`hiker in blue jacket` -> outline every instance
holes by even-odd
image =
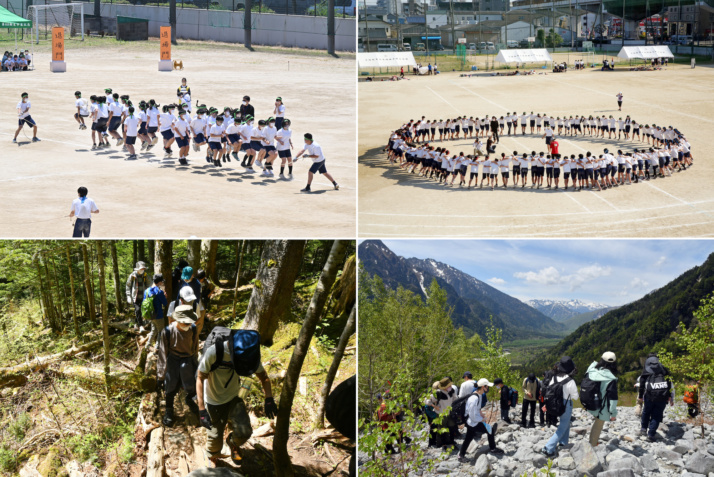
[[[591,363],[586,373],[590,380],[600,382],[600,396],[604,396],[604,401],[601,409],[588,411],[595,419],[590,432],[590,444],[594,447],[598,445],[598,441],[605,422],[616,420],[618,395],[617,386],[617,375],[618,373],[615,353],[607,351],[603,354],[600,361]]]
[[[500,410],[501,420],[509,424],[513,423],[509,417],[509,414],[511,398],[511,390],[507,385],[506,387],[501,377],[494,380],[494,385],[499,388],[500,398]]]
[[[156,337],[156,343],[158,346],[159,336],[161,331],[164,326],[164,311],[168,304],[167,298],[163,289],[164,285],[164,279],[162,274],[156,274],[153,278],[154,285],[144,292],[144,300],[153,297],[153,301],[154,315],[151,321],[151,330],[146,343],[147,346],[151,345],[154,337]]]

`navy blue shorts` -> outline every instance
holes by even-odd
[[[189,139],[184,137],[176,136],[175,139],[177,144],[180,149],[189,145]]]
[[[36,126],[36,122],[32,119],[30,115],[29,115],[24,118],[20,119],[19,118],[18,124],[19,126],[23,126],[25,124],[32,127]]]
[[[109,128],[108,126],[109,131],[116,131],[119,127],[121,123],[121,117],[112,117],[109,123]]]
[[[530,120],[530,126],[533,127],[535,126],[536,121],[534,120]]]
[[[142,122],[139,129],[138,134],[140,134],[145,135],[147,132],[146,126],[146,122]]]
[[[278,152],[278,156],[281,158],[291,158],[291,152],[288,148],[287,150],[279,150]]]
[[[250,149],[251,149],[257,152],[261,150],[263,148],[260,142],[261,141],[251,141],[250,144]]]
[[[203,133],[199,133],[194,136],[194,142],[197,144],[201,144],[207,142]]]
[[[149,126],[147,129],[148,133],[155,133],[158,129],[158,127],[154,126]]]
[[[560,176],[560,168],[553,168],[553,177],[555,178],[559,178]]]
[[[228,134],[228,141],[232,144],[234,144],[240,141],[240,135],[238,134]]]
[[[313,163],[309,170],[310,172],[314,174],[319,172],[320,174],[324,174],[327,172],[325,166],[325,162],[324,160],[319,162]]]
[[[107,129],[107,118],[99,118],[95,124],[96,124],[96,128],[95,130],[99,132],[105,132]]]
[[[243,142],[240,149],[242,151],[248,151],[246,150],[250,149],[250,143],[248,142]]]
[[[218,151],[222,150],[222,146],[220,142],[216,142],[210,141],[212,142],[209,142],[210,149]]]
[[[552,141],[553,138],[551,137],[546,136],[545,141],[546,141],[546,145],[549,145]]]
[[[169,140],[173,138],[174,136],[174,134],[172,130],[170,129],[162,131],[161,132],[162,137],[166,140]]]
[[[127,136],[126,139],[125,143],[128,145],[134,145],[136,142],[136,136]]]
[[[272,146],[262,146],[263,150],[264,150],[268,153],[274,151],[276,151],[276,147],[271,145]]]

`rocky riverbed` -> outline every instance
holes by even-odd
[[[675,421],[673,408],[668,407],[664,422],[659,428],[657,441],[649,442],[645,437],[639,436],[640,422],[633,407],[620,407],[618,411],[617,421],[606,423],[596,448],[589,444],[590,427],[593,421],[592,415],[581,409],[574,410],[568,445],[559,449],[551,470],[559,477],[636,477],[663,476],[714,477],[714,426],[706,425],[703,437],[701,427]],[[504,450],[504,455],[489,455],[485,435],[477,442],[472,442],[466,453],[467,463],[460,463],[457,458],[457,449],[450,453],[430,472],[415,472],[412,476],[431,477],[450,475],[459,477],[474,476],[494,477],[519,476],[527,472],[531,474],[547,465],[547,458],[539,452],[556,429],[538,426],[533,429],[522,428],[515,423],[520,421],[520,406],[511,414],[514,424],[499,423],[496,439],[497,446]],[[413,436],[412,446],[419,446],[424,449],[429,457],[436,458],[448,451],[427,447],[427,431],[425,427]],[[365,454],[359,453],[360,467],[370,457]],[[463,428],[456,442],[460,446],[466,432]]]

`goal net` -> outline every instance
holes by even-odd
[[[53,27],[63,27],[65,31],[65,39],[84,39],[84,14],[83,3],[71,3],[47,2],[47,4],[41,5],[33,5],[28,7],[28,19],[32,20],[32,27],[36,41],[52,39],[51,35]]]

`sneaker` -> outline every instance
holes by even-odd
[[[232,432],[226,437],[226,443],[230,449],[231,453],[230,457],[234,464],[240,466],[242,459],[239,453],[238,447],[235,446],[232,442]]]
[[[121,139],[117,139],[116,147],[117,145],[117,147],[122,145],[123,143],[124,145],[124,140],[120,138]]]
[[[97,145],[95,144],[93,144],[91,148],[91,150],[94,150],[92,151],[99,149]]]
[[[194,141],[193,146],[193,148],[195,152],[199,152],[199,147]]]
[[[285,179],[285,175],[282,173],[279,174],[279,179]]]
[[[638,435],[643,436],[647,434],[647,429],[643,428],[641,428]]]
[[[339,184],[335,183],[334,186],[334,190],[339,190]]]
[[[290,172],[287,177],[289,181],[290,180],[293,180],[293,176]]]
[[[235,152],[234,152],[231,154],[234,159],[237,160],[238,160],[238,154]]]
[[[152,144],[149,144],[146,149],[147,152],[151,150],[154,146],[153,142]]]
[[[308,186],[303,189],[302,188],[300,192],[310,193],[311,191],[310,187]]]
[[[261,174],[261,176],[266,177],[270,177],[270,174],[268,170],[263,170]]]
[[[148,145],[148,143],[144,141],[142,142],[141,151],[145,151],[147,149]]]
[[[501,449],[496,447],[497,448],[491,449],[488,451],[492,454],[502,454],[505,452]]]
[[[151,142],[151,146],[152,146],[156,145],[158,141],[158,137],[154,137]]]
[[[136,159],[136,155],[135,154],[131,154],[124,160],[134,160]]]
[[[555,452],[551,453],[548,453],[545,447],[540,451],[541,454],[549,458],[551,458],[555,457],[556,453]]]
[[[40,139],[36,137],[33,137],[32,140],[32,142],[40,142]]]
[[[269,177],[274,177],[274,172],[271,170],[269,170],[268,173],[269,173]]]
[[[655,434],[655,436],[649,436],[648,434],[647,440],[650,442],[656,442],[657,438]]]
[[[174,423],[174,417],[173,410],[169,410],[167,409],[162,421],[164,426],[169,428],[173,427]]]
[[[179,160],[179,164],[186,166],[188,165],[188,163],[186,159],[184,158],[180,158]]]
[[[460,456],[459,454],[458,458],[458,462],[461,463],[467,463],[468,461],[468,459],[464,456]]]
[[[262,168],[263,166],[262,162],[256,159],[254,162],[254,163],[257,167]]]
[[[14,143],[18,143],[17,142],[16,138],[13,138],[12,142]]]

